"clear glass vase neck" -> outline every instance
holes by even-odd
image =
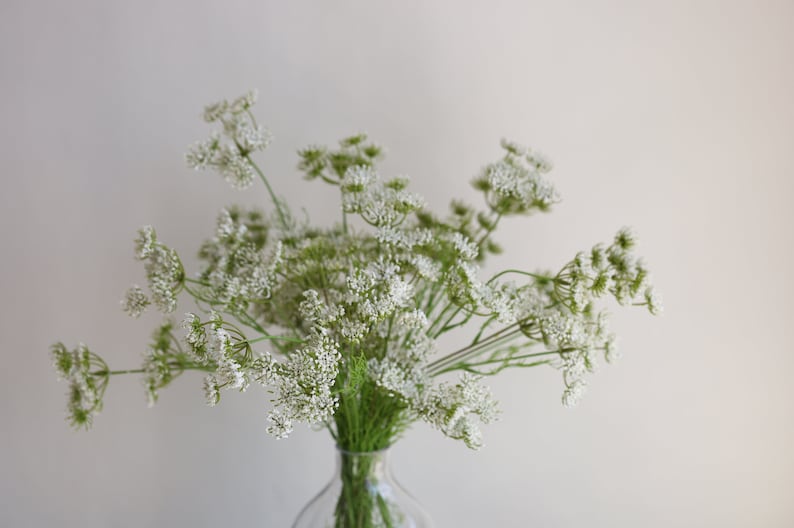
[[[355,452],[336,447],[336,468],[329,483],[302,511],[295,522],[293,528],[426,528],[434,526],[431,519],[417,501],[393,478],[390,448],[367,452]]]
[[[336,471],[339,473],[347,468],[351,468],[359,469],[367,473],[371,478],[386,479],[393,479],[391,467],[391,448],[389,447],[377,451],[361,452],[349,451],[336,446]]]

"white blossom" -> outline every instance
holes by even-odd
[[[235,99],[232,103],[230,109],[231,112],[236,113],[242,112],[249,109],[255,105],[258,98],[258,90],[251,90],[244,95]]]
[[[563,393],[562,400],[563,405],[569,408],[578,405],[586,389],[586,382],[580,378],[575,380],[569,385],[567,385]]]
[[[338,402],[338,397],[332,389],[339,371],[339,361],[341,357],[338,348],[338,344],[330,339],[321,332],[314,332],[304,347],[291,353],[281,365],[274,382],[276,397],[274,401],[275,409],[269,414],[272,425],[267,431],[278,438],[284,438],[292,429],[292,422],[301,421],[310,424],[320,424],[329,419],[336,409]]]
[[[203,116],[204,120],[208,122],[213,122],[218,120],[228,111],[229,107],[228,102],[224,100],[205,106]]]
[[[551,160],[544,154],[536,150],[528,153],[526,157],[528,162],[532,164],[540,173],[547,173],[553,169],[553,164]]]
[[[218,216],[216,224],[216,235],[219,241],[229,241],[234,243],[243,239],[247,231],[247,227],[243,224],[235,222],[228,208],[223,208]]]
[[[476,259],[478,254],[478,247],[474,242],[460,233],[454,233],[452,236],[452,241],[455,248],[458,253],[459,258],[470,261]]]
[[[268,433],[277,439],[285,439],[293,432],[293,422],[286,415],[276,408],[271,411],[268,416],[268,420],[271,424],[267,429]]]
[[[93,418],[101,409],[102,404],[99,384],[105,375],[92,373],[94,366],[93,355],[84,343],[80,343],[72,350],[67,350],[63,344],[58,343],[51,349],[51,357],[59,377],[69,382],[69,389],[67,395],[67,420],[77,427],[82,426],[87,427],[91,425]]]
[[[152,225],[146,225],[138,230],[139,235],[135,242],[136,250],[136,257],[141,260],[148,258],[152,251],[156,240],[156,235]]]
[[[223,361],[228,356],[231,351],[232,345],[232,341],[231,336],[227,330],[220,326],[217,326],[208,333],[207,340],[207,352],[210,357],[219,362]]]
[[[214,164],[219,145],[219,135],[213,134],[209,139],[195,143],[190,147],[185,155],[185,160],[189,168],[196,170],[202,170],[211,165]]]
[[[480,449],[482,436],[478,425],[474,420],[475,416],[481,423],[489,423],[498,417],[497,405],[488,388],[480,383],[479,377],[464,373],[457,384],[442,383],[425,394],[424,401],[420,403],[419,411],[421,416],[428,422],[446,435],[452,438],[463,440],[467,446],[473,449]]]
[[[156,403],[158,399],[158,389],[168,384],[172,377],[170,367],[168,363],[168,357],[160,351],[149,348],[144,353],[144,360],[143,365],[144,375],[142,380],[146,393],[149,408],[153,407]]]
[[[246,390],[250,384],[250,380],[237,361],[227,356],[219,360],[216,374],[219,386],[229,389],[237,389],[242,392]]]
[[[150,303],[148,297],[138,285],[134,285],[125,293],[125,297],[121,300],[122,309],[132,317],[137,318],[142,314]]]
[[[151,302],[160,310],[165,313],[173,312],[176,307],[176,289],[183,279],[183,271],[181,262],[176,252],[158,241],[154,229],[150,226],[145,226],[139,230],[139,235],[135,242],[137,258],[145,261],[144,266],[151,295]],[[135,291],[134,287],[128,294],[128,298],[124,302],[124,306],[129,308],[128,313],[132,314],[136,311],[143,309],[141,303],[145,302],[141,292]]]
[[[425,255],[411,255],[409,261],[416,269],[420,277],[431,282],[437,282],[441,275],[441,267],[439,263],[434,261]]]
[[[207,358],[207,333],[204,326],[197,315],[192,313],[187,313],[180,326],[186,330],[184,340],[187,345],[189,350],[194,358],[200,362],[204,362]]]
[[[219,170],[229,184],[238,189],[244,189],[248,187],[253,183],[255,175],[253,167],[248,159],[242,156],[237,148],[231,145],[225,145],[221,147],[219,159],[217,163]]]
[[[653,287],[649,287],[645,290],[644,295],[649,311],[654,315],[660,315],[663,311],[663,306],[661,296],[657,293]]]
[[[219,383],[217,379],[214,375],[210,374],[204,378],[204,387],[205,399],[208,406],[216,406],[220,399],[220,392]]]
[[[423,199],[417,195],[402,189],[390,187],[383,182],[372,168],[367,166],[353,166],[347,170],[341,182],[340,187],[342,191],[342,207],[344,212],[360,214],[365,221],[376,227],[393,227],[402,221],[407,213],[423,208],[424,203]]]
[[[517,143],[507,140],[503,138],[500,143],[503,149],[505,149],[510,154],[514,156],[522,157],[527,155],[529,149]]]

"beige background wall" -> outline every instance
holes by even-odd
[[[331,473],[332,449],[326,434],[299,429],[289,441],[274,441],[265,434],[265,393],[229,394],[219,408],[204,408],[199,376],[184,376],[149,410],[137,379],[113,379],[103,412],[91,433],[71,433],[62,419],[65,388],[50,369],[46,348],[54,341],[84,341],[118,367],[136,366],[155,319],[127,320],[117,302],[129,283],[142,281],[142,271],[132,257],[131,241],[138,226],[151,222],[171,245],[189,255],[211,229],[217,209],[231,202],[265,200],[259,187],[241,196],[212,174],[192,174],[182,163],[184,147],[208,132],[198,116],[204,103],[259,87],[259,113],[277,137],[262,161],[282,194],[323,220],[337,214],[320,184],[303,182],[294,171],[296,149],[364,129],[391,151],[384,171],[409,176],[437,209],[452,195],[475,199],[467,184],[480,166],[498,156],[498,140],[504,136],[541,148],[557,162],[553,176],[564,198],[552,215],[508,222],[499,237],[509,251],[489,266],[557,267],[578,250],[607,239],[623,224],[633,225],[665,298],[666,314],[656,320],[637,310],[615,313],[625,359],[595,376],[583,404],[571,411],[559,406],[561,382],[555,370],[516,371],[492,382],[505,416],[485,431],[486,447],[476,454],[421,425],[394,449],[398,476],[431,510],[440,527],[786,527],[794,525],[792,262],[794,99],[794,5],[790,2],[509,2],[197,1],[3,1],[0,5],[0,151],[2,160],[0,318],[0,527],[285,526]]]

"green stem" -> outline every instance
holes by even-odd
[[[378,466],[384,462],[379,458],[383,455],[378,452],[352,453],[340,451],[340,475],[342,488],[337,500],[334,528],[394,528],[395,524],[388,503],[378,487],[379,481],[382,477],[383,468]]]
[[[186,276],[185,276],[183,281],[203,286],[208,287],[210,286],[210,284],[204,281],[202,281],[190,278]]]
[[[449,365],[458,363],[469,357],[478,355],[488,348],[498,343],[502,343],[506,340],[512,339],[520,335],[520,323],[516,323],[500,330],[488,336],[478,343],[473,343],[435,361],[428,365],[428,371],[433,375],[437,375],[445,370]]]
[[[244,340],[246,341],[240,341],[246,343],[251,344],[265,340],[276,340],[292,342],[297,343],[304,343],[305,340],[297,338],[289,337],[285,336],[266,335],[257,338],[249,339]]]
[[[485,232],[480,239],[476,244],[479,250],[482,245],[487,239],[494,230],[496,229],[497,225],[502,217],[502,213],[496,213],[496,217],[493,221],[491,226],[485,230]]]
[[[544,365],[549,365],[553,362],[547,359],[528,363],[511,364],[505,363],[498,366],[490,370],[485,371],[469,366],[463,366],[458,369],[462,371],[477,375],[482,375],[493,376],[508,368],[529,368]]]
[[[113,370],[103,369],[98,371],[92,372],[92,375],[100,376],[105,375],[109,376],[113,375],[138,374],[146,373],[146,369],[140,368],[141,369]],[[176,363],[174,364],[169,364],[170,368],[182,370],[192,370],[208,372],[214,372],[216,368],[189,363]]]
[[[528,276],[534,278],[538,280],[548,281],[552,281],[556,282],[558,279],[555,277],[551,277],[525,271],[513,269],[508,269],[500,272],[495,275],[488,280],[486,284],[490,284],[491,282],[495,280],[499,277],[504,275],[510,273],[518,274]]]
[[[253,160],[247,154],[246,157],[263,182],[277,211],[282,226],[285,230],[288,226],[285,215],[283,211],[280,203],[276,197],[274,192],[263,172]]]
[[[432,335],[435,331],[436,326],[441,322],[443,318],[446,314],[449,309],[454,306],[450,300],[444,307],[439,314],[435,317],[430,325],[427,330],[428,335]],[[428,317],[430,316],[430,312],[428,312]]]
[[[553,350],[535,353],[518,355],[518,356],[501,357],[473,362],[466,362],[465,364],[461,363],[460,365],[464,365],[468,367],[474,367],[503,362],[509,363],[515,361],[555,354],[559,355],[561,353],[572,350],[570,349],[556,349],[558,350]]]
[[[484,315],[478,313],[474,311],[466,311],[464,317],[458,321],[452,324],[452,318],[449,319],[445,324],[438,332],[435,337],[436,339],[442,334],[450,331],[454,329],[465,325],[472,319],[473,315]],[[454,315],[455,317],[464,307],[460,306]]]
[[[478,343],[481,337],[485,330],[497,317],[496,315],[492,315],[492,316],[486,319],[481,326],[480,329],[471,343],[472,346]]]
[[[135,374],[142,373],[146,372],[145,369],[131,369],[127,370],[122,370],[104,371],[105,374],[110,375],[131,374]]]

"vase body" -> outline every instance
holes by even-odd
[[[336,459],[336,469],[329,484],[302,510],[292,528],[432,528],[434,525],[422,508],[394,479],[391,470],[389,449],[365,453],[352,453],[337,448]]]

